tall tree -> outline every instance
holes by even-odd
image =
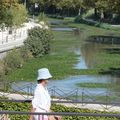
[[[96,5],[96,7],[100,12],[100,16],[101,20],[104,19],[104,13],[108,8],[108,0],[98,0],[95,5]]]
[[[1,0],[0,3],[0,23],[5,23],[6,26],[10,27],[16,25],[14,26],[18,26],[20,25],[25,21],[27,13],[26,10],[23,5],[18,3],[18,0]]]
[[[83,9],[84,7],[83,1],[85,0],[73,0],[74,8],[78,8],[78,15],[82,15],[81,14],[82,7]]]

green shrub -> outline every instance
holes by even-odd
[[[30,112],[31,106],[31,104],[29,103],[17,103],[11,102],[13,103],[9,102],[1,102],[0,106],[0,110],[16,111],[23,111]],[[112,114],[109,112],[102,112],[94,110],[82,109],[77,108],[73,107],[66,107],[62,105],[57,105],[53,104],[52,107],[51,107],[54,112],[69,112],[84,113],[97,113],[102,114],[107,113]],[[86,117],[72,116],[74,117],[70,116],[64,116],[62,120],[119,120],[119,118],[113,117],[110,118],[106,117]],[[10,116],[11,120],[27,120],[29,119],[29,115],[10,115],[9,118]]]
[[[0,110],[4,110],[13,111],[25,111],[23,112],[27,111],[25,112],[29,111],[30,112],[31,107],[29,103],[17,103],[5,102],[1,102],[0,105]],[[29,115],[9,115],[10,120],[28,120],[29,119]]]
[[[44,49],[42,43],[39,38],[33,36],[29,36],[31,37],[28,37],[26,43],[25,41],[25,46],[31,51],[33,56],[36,57],[36,56],[39,57],[43,55],[44,53]]]
[[[38,22],[44,21],[47,25],[48,23],[48,19],[46,15],[45,16],[44,12],[43,12],[39,14],[38,18]]]
[[[0,60],[0,79],[2,79],[5,73],[5,68],[4,64],[2,60]]]
[[[30,30],[29,31],[29,36],[25,42],[24,43],[26,48],[30,51],[31,51],[32,55],[35,57],[39,57],[49,53],[50,49],[50,40],[53,39],[53,36],[51,32],[49,31],[51,30],[43,29],[42,29],[38,27],[34,28]]]
[[[50,14],[52,15],[48,15],[48,17],[53,18],[64,20],[65,17],[60,15],[54,14]]]
[[[79,23],[83,22],[83,20],[82,16],[79,15],[77,16],[76,17],[74,20],[75,23]]]
[[[112,21],[113,24],[120,24],[120,15],[117,15]]]
[[[82,16],[77,16],[74,21],[76,23],[81,23],[89,25],[96,26],[97,23],[93,21],[90,21],[85,19],[84,20]]]
[[[21,56],[24,61],[28,61],[29,59],[33,57],[31,52],[23,46],[23,47],[20,48],[20,52]]]
[[[56,112],[69,112],[84,113],[92,113],[103,114],[107,114],[105,113],[110,114],[112,113],[108,112],[102,112],[95,110],[83,109],[72,107],[68,107],[61,105],[54,105],[56,104],[52,105],[52,110]],[[91,117],[93,116],[88,117],[74,116],[65,116],[64,115],[63,120],[119,120],[119,118],[113,117]]]
[[[21,68],[23,63],[23,60],[19,51],[15,49],[11,51],[10,51],[4,59],[4,63],[6,72],[7,73],[12,70],[19,68]]]

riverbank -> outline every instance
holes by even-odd
[[[89,74],[96,75],[100,74],[105,70],[109,70],[109,68],[116,68],[116,65],[119,69],[119,62],[120,54],[112,54],[112,60],[111,58],[111,54],[108,53],[104,51],[103,52],[99,52],[99,49],[97,54],[94,54],[94,58],[93,62],[95,59],[95,66],[91,69],[74,69],[73,66],[78,62],[77,58],[80,56],[75,53],[76,49],[80,49],[85,43],[85,41],[88,36],[95,35],[104,35],[114,33],[114,35],[118,35],[120,32],[118,31],[111,30],[107,30],[100,28],[95,27],[83,24],[78,24],[67,22],[67,19],[66,21],[67,25],[65,26],[72,27],[76,27],[80,29],[80,34],[76,35],[71,31],[53,31],[55,38],[51,43],[51,54],[49,55],[44,56],[40,58],[34,58],[25,63],[22,68],[15,71],[9,74],[7,77],[8,80],[13,80],[13,81],[17,80],[17,81],[21,80],[28,81],[34,81],[32,80],[36,79],[36,72],[39,68],[44,67],[45,67],[49,68],[54,77],[52,78],[55,79],[62,79],[73,75],[91,75]],[[62,25],[64,21],[61,20],[57,20],[58,24],[54,26],[58,27]],[[98,49],[96,45],[96,49],[89,50],[87,46],[86,52],[95,51]]]
[[[75,28],[80,28],[81,30],[85,30],[88,36],[97,35],[114,35],[119,36],[120,34],[120,28],[115,29],[109,28],[111,29],[107,29],[99,27],[93,25],[92,27],[92,25],[88,25],[83,23],[75,23],[74,20],[76,18],[72,17],[68,17],[64,18],[64,20],[58,19],[48,18],[49,21],[55,21],[53,22],[49,22],[52,23],[51,26],[52,27],[56,26],[61,27],[66,27],[64,26]]]
[[[32,80],[36,79],[36,71],[40,68],[45,67],[49,68],[54,77],[52,78],[55,79],[62,79],[73,75],[88,74],[97,74],[97,71],[95,70],[78,70],[73,68],[73,65],[77,63],[77,56],[74,51],[76,50],[76,45],[81,45],[81,40],[74,36],[72,32],[61,32],[57,31],[59,32],[54,32],[55,39],[51,42],[51,51],[50,55],[48,55],[38,58],[34,58],[30,60],[26,63],[24,64],[22,68],[10,73],[7,77],[8,80],[13,80],[13,81],[17,80],[17,81],[21,80],[28,81],[34,81]]]

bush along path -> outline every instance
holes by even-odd
[[[50,30],[46,29],[42,29],[38,27],[37,27],[35,28],[34,28],[30,30],[29,29],[28,36],[28,37],[24,43],[25,47],[30,51],[31,51],[32,55],[35,57],[40,57],[44,55],[49,53],[50,51],[50,40],[53,39],[53,36]]]
[[[112,114],[112,111],[111,113],[109,112],[102,112],[94,110],[82,109],[77,108],[73,107],[66,107],[62,105],[59,105],[53,104],[51,108],[54,112],[68,112],[83,113],[93,113],[104,114],[108,113],[106,114]],[[0,110],[16,111],[30,111],[31,105],[30,103],[17,103],[5,102],[1,102],[0,106]],[[119,120],[119,118],[115,117],[107,118],[109,117],[84,117],[72,116],[74,117],[70,116],[67,116],[63,117],[63,120]],[[28,120],[29,116],[27,115],[9,115],[10,119],[11,120]],[[120,113],[115,113],[118,114]]]

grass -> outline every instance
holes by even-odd
[[[29,81],[29,80],[31,81],[36,79],[37,74],[36,74],[38,69],[44,67],[45,67],[49,68],[54,77],[53,79],[60,79],[73,73],[74,75],[75,71],[75,70],[72,69],[72,63],[73,65],[76,61],[76,56],[74,55],[68,54],[64,55],[66,54],[62,55],[49,55],[39,58],[34,58],[32,59],[28,62],[24,64],[23,68],[17,70],[11,73],[8,77],[8,79],[17,80],[22,80]],[[69,60],[69,61],[66,60],[70,59]]]
[[[99,95],[101,96],[97,95],[96,96],[94,95],[86,94],[84,93],[82,97],[82,95],[76,96],[69,96],[69,99],[76,100],[76,99],[79,100],[87,101],[91,101],[94,102],[92,101],[101,102],[108,102],[106,103],[115,102],[119,102],[120,98],[120,94],[116,96],[111,95],[107,94],[109,95]]]
[[[108,29],[100,28],[95,26],[85,25],[87,24],[75,23],[69,23],[68,26],[71,27],[76,27],[82,29],[83,29],[87,32],[89,36],[94,35],[112,35],[110,34],[115,35],[119,36],[120,34],[120,29],[115,30],[113,29]]]
[[[106,52],[100,52],[100,53],[96,55],[96,57],[97,61],[96,59],[97,62],[95,66],[97,68],[107,70],[110,68],[120,68],[120,54],[110,54]]]
[[[107,88],[116,87],[116,83],[115,85],[110,83],[93,83],[89,82],[91,83],[79,83],[75,84],[79,87],[88,88]]]

